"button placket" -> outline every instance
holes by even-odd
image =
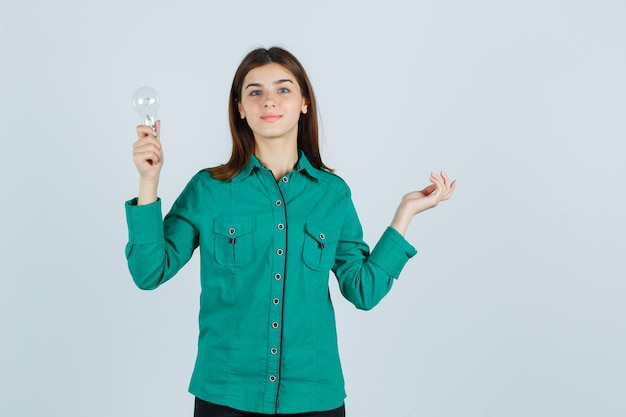
[[[286,215],[286,208],[281,189],[284,183],[281,178],[276,189],[276,193],[272,199],[273,203],[273,229],[274,255],[272,261],[272,267],[273,271],[268,302],[269,313],[268,332],[268,344],[266,348],[268,382],[274,387],[270,391],[277,389],[280,375],[280,363],[281,357],[280,353],[283,321],[282,312],[282,304],[284,284],[286,255],[287,255],[287,233],[288,225]]]

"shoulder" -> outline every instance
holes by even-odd
[[[181,193],[178,199],[179,204],[189,201],[201,201],[207,198],[212,194],[219,190],[220,184],[224,184],[224,181],[218,180],[212,177],[211,173],[206,169],[202,169],[192,176]]]
[[[191,178],[190,183],[197,183],[218,182],[222,182],[224,181],[217,180],[213,177],[209,170],[212,168],[204,168],[200,170]]]
[[[187,187],[202,188],[210,187],[212,188],[221,186],[229,184],[232,181],[226,181],[214,178],[210,171],[211,168],[203,168],[196,173],[189,181]]]
[[[333,172],[318,169],[316,172],[318,175],[318,181],[324,186],[328,188],[328,191],[336,193],[342,196],[350,197],[351,193],[350,187],[342,177],[337,174]]]

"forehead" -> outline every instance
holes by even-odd
[[[288,79],[297,85],[297,81],[294,75],[282,65],[272,62],[259,67],[254,68],[247,73],[244,79],[243,88],[250,83],[256,83],[264,85],[270,85],[276,81]]]

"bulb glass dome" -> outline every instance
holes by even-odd
[[[157,113],[159,108],[160,100],[158,93],[152,87],[141,87],[133,94],[133,104],[140,118],[140,123],[151,127],[156,130]]]

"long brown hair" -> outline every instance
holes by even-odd
[[[241,100],[242,89],[245,76],[253,69],[271,63],[276,63],[281,65],[294,75],[301,89],[301,93],[308,105],[306,114],[301,114],[299,120],[297,142],[298,149],[302,150],[313,167],[333,171],[322,162],[319,149],[318,118],[316,101],[311,83],[301,63],[289,52],[279,47],[272,47],[268,49],[262,48],[256,49],[247,54],[237,69],[231,87],[229,99],[229,118],[232,141],[232,151],[229,161],[222,165],[208,169],[214,178],[226,181],[230,180],[238,174],[249,162],[255,148],[254,135],[246,120],[240,118],[238,104]]]

